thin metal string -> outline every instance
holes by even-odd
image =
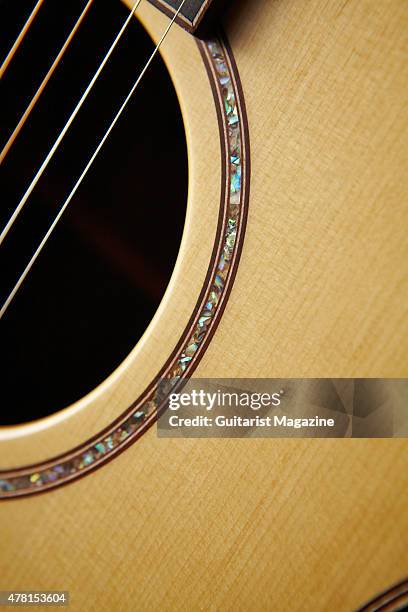
[[[143,77],[180,12],[186,0],[183,0],[180,5],[177,11],[168,25],[150,57],[131,89],[96,149],[79,177],[72,190],[60,209],[56,217],[50,226],[20,277],[4,303],[0,311],[0,319],[2,318],[8,307],[27,276],[47,241],[79,187],[98,154],[106,141]]]
[[[95,0],[88,0],[86,5],[70,33],[53,62],[29,104],[20,119],[16,127],[12,133],[0,154],[0,164],[3,162],[14,142],[24,125],[26,121],[36,104],[47,84],[57,67],[70,44],[85,17],[94,1]]]
[[[131,11],[128,16],[96,72],[61,132],[43,162],[34,178],[10,218],[0,235],[0,246],[8,233],[27,201],[60,144],[90,92],[103,69],[136,11],[142,0],[136,0]]]
[[[10,50],[7,55],[0,68],[0,77],[1,79],[13,58],[24,38],[36,16],[44,1],[45,0],[38,0],[38,1],[27,20]]]

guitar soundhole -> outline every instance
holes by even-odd
[[[146,329],[166,289],[178,252],[185,216],[187,192],[187,155],[183,123],[175,91],[163,61],[157,56],[145,78],[22,287],[0,323],[1,348],[3,357],[0,425],[23,423],[49,415],[76,401],[97,386],[124,360]],[[153,49],[153,42],[135,18],[0,250],[0,296],[3,303],[74,184]],[[119,0],[95,2],[65,56],[4,161],[0,224],[3,228],[61,130],[128,14]],[[72,0],[68,3],[45,3],[3,78],[2,149],[84,6],[84,2]],[[1,53],[4,57],[33,7],[33,2],[2,1]]]

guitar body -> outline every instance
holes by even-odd
[[[408,12],[403,0],[376,3],[370,0],[293,2],[289,0],[232,2],[222,26],[239,74],[243,105],[241,118],[248,136],[246,155],[247,215],[245,237],[225,310],[194,371],[196,377],[333,377],[406,377],[408,372],[407,293],[406,262],[408,258],[406,146],[408,69],[406,39]],[[72,610],[353,610],[404,577],[408,566],[408,464],[406,439],[160,439],[153,425],[121,454],[86,476],[42,494],[10,499],[1,504],[1,556],[0,589],[70,590]],[[185,231],[175,271],[156,316],[130,356],[100,387],[72,406],[48,418],[0,431],[0,457],[2,470],[44,462],[68,452],[107,427],[129,407],[157,375],[183,334],[206,278],[216,238],[223,184],[220,120],[201,44],[176,25],[163,45],[162,54],[173,79],[183,113],[189,153],[189,198]],[[160,37],[169,19],[143,2],[139,18],[155,41]]]

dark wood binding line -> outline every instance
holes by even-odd
[[[407,577],[386,591],[375,597],[374,599],[357,610],[357,612],[397,612],[408,609],[408,577]]]
[[[209,31],[217,16],[225,0],[187,0],[176,19],[176,23],[192,34],[201,35]],[[149,0],[149,2],[169,17],[172,18],[183,0]]]
[[[130,415],[147,401],[162,379],[168,379],[175,366],[180,352],[196,326],[211,287],[226,231],[229,193],[228,184],[230,174],[228,134],[221,88],[209,50],[210,41],[203,42],[197,41],[206,68],[212,89],[218,117],[222,160],[221,195],[217,231],[211,258],[205,280],[194,310],[184,332],[165,364],[143,393],[131,406],[109,425],[97,434],[80,445],[62,454],[36,464],[23,466],[0,471],[0,485],[10,479],[27,479],[36,472],[54,468],[60,464],[77,458],[88,450],[93,445],[122,425]],[[237,68],[230,48],[222,35],[215,39],[223,52],[228,66],[235,93],[240,120],[240,128],[242,143],[242,190],[236,246],[232,257],[230,272],[215,315],[204,341],[194,355],[186,372],[186,378],[190,377],[196,368],[207,348],[217,328],[231,292],[239,263],[243,245],[249,204],[250,162],[249,131],[243,93]],[[123,442],[97,461],[79,470],[68,473],[54,481],[45,483],[40,486],[23,487],[7,491],[0,486],[0,500],[14,499],[44,493],[83,477],[109,462],[130,446],[148,430],[167,406],[167,397],[165,397],[134,432]],[[185,378],[181,377],[169,392],[177,392],[185,383]]]

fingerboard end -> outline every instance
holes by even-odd
[[[178,24],[190,33],[195,35],[199,35],[209,30],[214,24],[219,12],[220,7],[223,3],[223,0],[186,0],[176,20]],[[164,13],[170,18],[174,17],[175,13],[181,5],[182,0],[149,0],[149,2]]]

